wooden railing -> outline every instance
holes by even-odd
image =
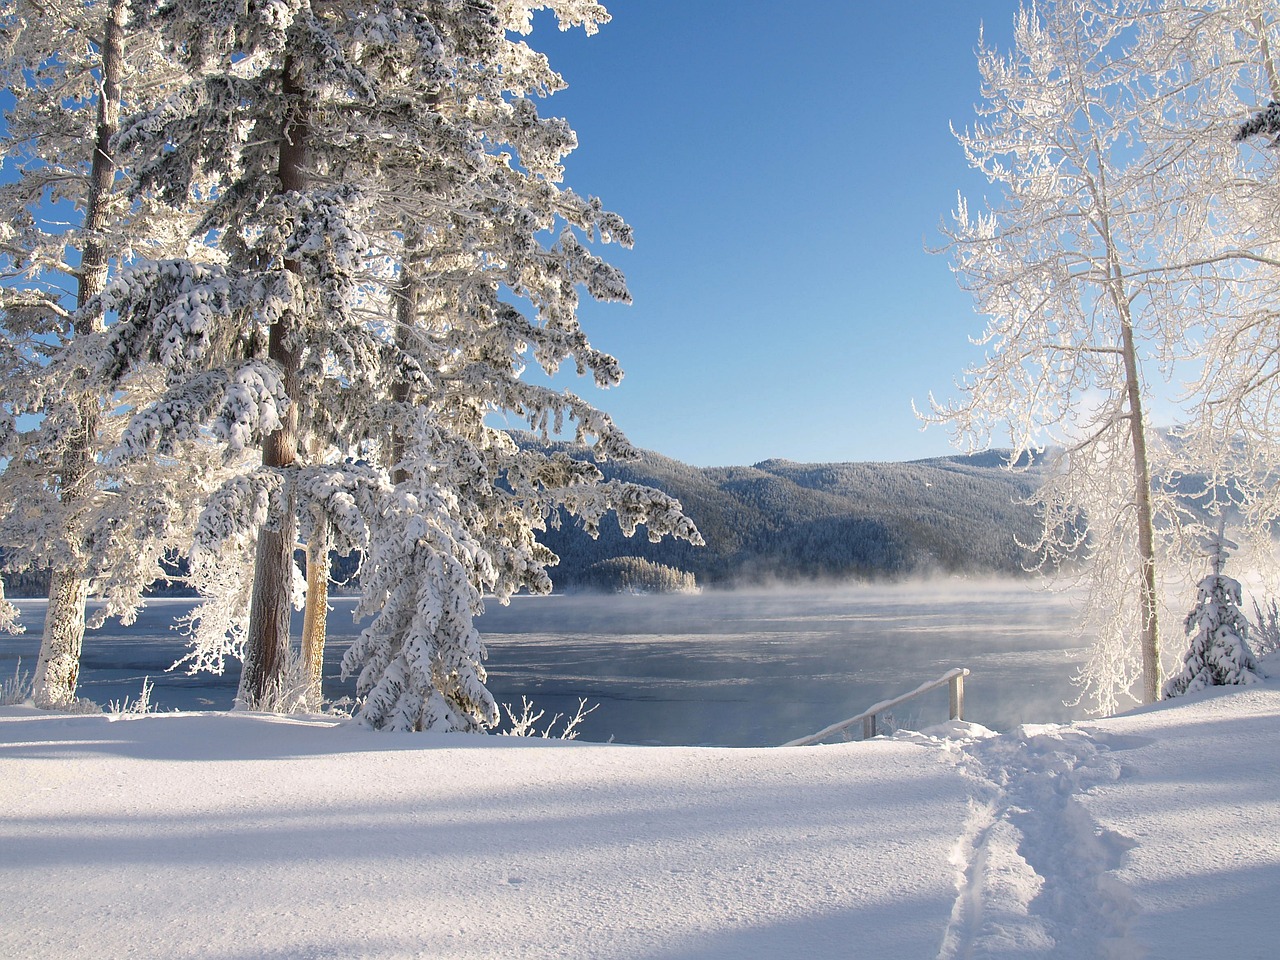
[[[966,668],[954,668],[939,678],[922,684],[914,690],[901,696],[878,703],[858,715],[830,726],[812,735],[787,742],[783,746],[803,746],[817,743],[834,734],[845,731],[861,722],[863,726],[863,740],[876,737],[876,719],[877,715],[944,685],[950,685],[950,719],[962,721],[964,709],[964,678],[971,672]]]

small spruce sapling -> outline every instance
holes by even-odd
[[[1199,582],[1197,602],[1185,619],[1186,633],[1193,638],[1181,671],[1166,681],[1161,692],[1164,699],[1218,685],[1255,683],[1261,679],[1255,658],[1248,644],[1249,622],[1240,610],[1241,588],[1239,581],[1222,574],[1229,542],[1220,533],[1213,540],[1210,555],[1213,572]]]

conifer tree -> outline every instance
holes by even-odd
[[[583,241],[631,241],[622,219],[558,186],[574,136],[564,121],[540,118],[531,98],[562,85],[548,64],[513,35],[530,28],[533,9],[550,7],[562,27],[596,28],[608,15],[585,0],[527,3],[439,0],[361,4],[295,2],[264,7],[174,0],[158,15],[161,27],[194,76],[190,91],[129,125],[120,140],[150,152],[141,181],[182,203],[199,173],[218,181],[199,229],[218,231],[227,266],[174,262],[122,273],[101,300],[121,315],[109,354],[132,357],[146,344],[169,344],[171,402],[138,415],[157,426],[150,443],[208,422],[217,404],[176,402],[208,378],[241,384],[241,403],[222,406],[222,437],[263,447],[263,466],[224,485],[204,510],[192,556],[193,573],[241,607],[198,627],[196,662],[212,665],[243,644],[242,704],[259,704],[281,683],[290,600],[302,585],[291,556],[297,538],[362,553],[360,613],[374,617],[343,663],[358,675],[366,722],[404,729],[482,729],[498,720],[484,685],[483,648],[472,622],[486,592],[503,601],[521,587],[545,592],[552,555],[535,536],[563,507],[591,533],[603,512],[614,508],[626,528],[698,537],[671,498],[636,485],[608,483],[586,462],[524,450],[485,420],[493,410],[514,413],[545,434],[570,422],[597,457],[629,456],[631,449],[610,419],[575,396],[532,385],[520,377],[527,354],[548,371],[567,360],[605,386],[622,376],[615,359],[592,349],[576,320],[579,286],[598,299],[627,299],[621,275],[590,252]],[[248,631],[242,628],[245,581],[225,570],[252,545],[256,553]],[[530,317],[504,298],[504,288],[534,305]]]
[[[1199,582],[1195,607],[1185,617],[1185,629],[1192,642],[1184,656],[1182,670],[1165,681],[1161,696],[1169,698],[1219,685],[1255,683],[1262,679],[1248,642],[1249,622],[1240,609],[1241,587],[1238,581],[1223,574],[1228,546],[1220,530],[1213,541],[1210,556],[1212,573]]]
[[[132,619],[147,584],[163,574],[159,559],[182,540],[180,530],[194,518],[191,494],[200,489],[201,460],[198,452],[181,463],[124,465],[103,460],[125,424],[118,410],[155,393],[155,378],[140,374],[119,385],[118,396],[94,379],[82,360],[86,346],[104,330],[103,312],[90,306],[106,282],[112,262],[129,258],[136,248],[156,252],[189,246],[181,215],[162,210],[143,197],[126,200],[119,182],[129,173],[113,145],[121,110],[162,97],[176,78],[169,64],[129,22],[127,0],[80,3],[32,3],[20,0],[6,10],[0,66],[15,103],[8,113],[2,150],[13,177],[0,188],[0,256],[10,281],[0,288],[3,316],[0,449],[9,460],[1,476],[0,538],[8,570],[48,567],[51,587],[32,693],[38,706],[73,704],[90,594],[104,598],[101,615]],[[37,425],[19,428],[22,413],[39,418]]]

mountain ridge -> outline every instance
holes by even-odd
[[[704,548],[668,541],[651,545],[642,531],[628,541],[612,521],[602,524],[599,539],[591,540],[567,517],[540,537],[562,560],[550,573],[558,589],[577,586],[587,568],[606,559],[630,556],[692,572],[704,584],[783,579],[902,577],[930,573],[1019,575],[1031,558],[1019,542],[1032,542],[1040,529],[1033,507],[1026,501],[1036,486],[1036,469],[1006,470],[1007,454],[995,451],[900,462],[839,462],[808,464],[773,457],[749,466],[694,467],[652,451],[641,450],[634,461],[595,463],[606,478],[651,485],[678,499],[708,541]],[[554,442],[536,446],[582,456],[582,448]]]
[[[1040,530],[1033,508],[1025,501],[1035,488],[1038,467],[1012,472],[1006,469],[1007,452],[996,451],[904,461],[804,463],[773,457],[749,466],[695,467],[653,451],[639,450],[636,460],[595,462],[605,477],[655,487],[680,500],[708,544],[701,548],[669,539],[651,545],[644,529],[625,539],[611,513],[601,521],[599,537],[592,541],[572,518],[562,515],[538,538],[561,558],[550,572],[555,589],[601,588],[600,571],[619,558],[634,558],[693,574],[701,585],[824,579],[892,579],[924,574],[1021,575],[1032,556],[1017,542],[1032,542]],[[11,597],[37,597],[47,593],[47,570],[5,575],[5,588]],[[589,448],[560,441],[544,442],[524,433],[516,437],[522,445],[591,459]],[[334,578],[348,581],[357,571],[358,557],[332,557]],[[156,584],[151,592],[190,593],[182,583]]]

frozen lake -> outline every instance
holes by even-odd
[[[518,703],[523,693],[551,714],[575,708],[579,696],[601,705],[582,725],[582,739],[652,744],[770,745],[813,732],[959,666],[969,667],[966,717],[1001,730],[1025,721],[1063,721],[1083,716],[1083,710],[1063,705],[1077,694],[1069,679],[1084,651],[1074,647],[1070,601],[1017,583],[945,581],[918,585],[858,585],[723,592],[686,596],[575,595],[515,598],[507,608],[493,603],[478,623],[489,647],[489,687],[500,703]],[[162,709],[226,709],[234,697],[237,678],[165,672],[185,650],[169,626],[190,600],[157,600],[128,629],[112,623],[86,637],[79,692],[100,703],[138,695],[144,675],[154,681],[153,701]],[[351,618],[354,600],[335,599],[329,621],[325,692],[331,698],[351,691],[338,678],[340,656],[359,630]],[[0,639],[0,677],[12,676],[18,656],[27,670],[35,666],[44,602],[18,601],[28,633]],[[916,727],[946,718],[946,688],[897,710],[898,725]]]

